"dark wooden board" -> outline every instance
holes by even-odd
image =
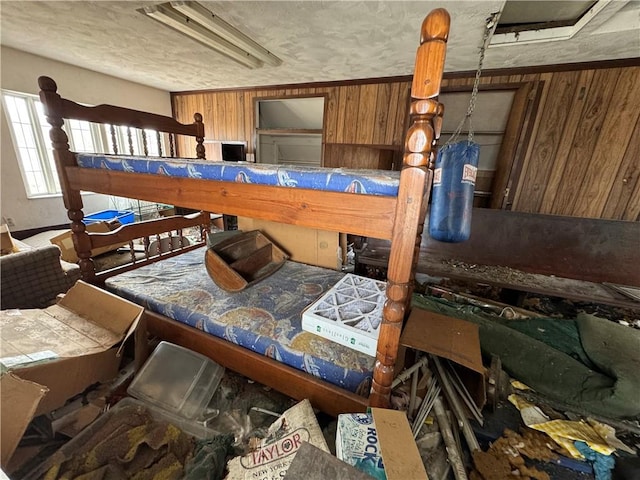
[[[422,240],[417,271],[426,274],[471,280],[503,287],[575,299],[637,308],[638,304],[600,283],[606,282],[640,287],[640,223],[598,219],[579,218],[484,209],[473,209],[471,238],[466,242],[452,244],[435,241],[425,233]],[[358,262],[381,267],[387,265],[389,242],[371,239],[366,250],[358,255]]]
[[[368,480],[372,480],[372,477],[358,470],[352,466],[340,460],[334,456],[314,446],[307,442],[303,442],[290,465],[284,478],[286,480],[327,480],[331,479]]]

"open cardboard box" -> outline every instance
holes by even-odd
[[[260,230],[287,252],[293,261],[340,270],[342,262],[338,255],[339,239],[339,233],[320,230],[298,226],[243,217],[238,217],[238,229],[243,231]]]
[[[61,251],[61,257],[64,261],[72,263],[77,263],[79,260],[76,253],[73,242],[73,236],[71,230],[65,232],[50,239],[50,243],[57,245]],[[90,233],[107,233],[121,226],[119,221],[104,222],[104,221],[86,225],[86,231]],[[93,257],[117,249],[126,244],[115,244],[98,248],[92,250],[91,255]]]
[[[482,361],[479,336],[479,328],[477,324],[418,308],[413,307],[403,330],[400,340],[401,345],[451,360],[456,365],[456,369],[466,387],[477,405],[480,409],[486,404],[486,393],[484,377],[485,371]]]
[[[109,380],[117,375],[120,364],[120,351],[124,342],[135,330],[144,310],[142,307],[79,280],[58,303],[45,309],[17,310],[0,310],[0,361],[3,373],[0,379],[0,421],[1,427],[0,465],[6,466],[32,418],[63,406],[68,399],[80,393],[92,384]]]

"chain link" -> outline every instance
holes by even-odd
[[[457,140],[466,121],[469,126],[468,135],[468,142],[473,142],[474,131],[472,123],[472,116],[474,112],[479,88],[479,84],[486,50],[488,47],[489,41],[494,31],[497,24],[498,13],[495,13],[486,19],[482,45],[480,49],[479,61],[475,76],[473,87],[468,109],[465,115],[461,120],[458,126],[445,145],[449,145]]]

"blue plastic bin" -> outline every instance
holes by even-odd
[[[106,210],[94,213],[85,216],[83,220],[86,225],[103,221],[111,221],[116,219],[120,221],[121,224],[133,223],[135,219],[134,212],[126,210],[125,211],[111,210]]]

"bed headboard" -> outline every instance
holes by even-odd
[[[91,250],[110,243],[111,238],[104,234],[88,234],[84,222],[83,201],[79,190],[70,187],[66,167],[76,166],[76,156],[70,149],[66,132],[62,129],[65,119],[72,119],[110,125],[111,147],[114,154],[123,153],[118,151],[115,130],[116,125],[126,127],[129,146],[129,153],[133,154],[132,129],[141,129],[144,155],[148,155],[148,141],[145,129],[157,131],[158,152],[168,151],[170,157],[176,156],[175,145],[175,135],[192,136],[196,138],[196,158],[205,159],[204,134],[204,126],[201,113],[194,113],[194,124],[183,124],[170,117],[111,105],[85,106],[61,97],[57,91],[57,85],[53,79],[43,76],[38,78],[41,99],[47,120],[51,126],[50,137],[53,147],[53,153],[61,186],[64,204],[68,211],[74,243],[84,281],[95,281],[95,268],[90,256]],[[113,243],[126,243],[139,238],[145,238],[148,243],[151,238],[159,238],[160,233],[176,231],[181,237],[181,229],[196,226],[209,226],[209,214],[197,216],[185,217],[179,216],[126,225],[113,232]],[[162,132],[168,141],[168,148],[162,148]],[[201,238],[202,241],[186,248],[194,248],[204,243],[207,239]],[[155,260],[148,256],[141,264]],[[110,274],[116,274],[121,269],[114,269]],[[179,248],[169,254],[178,253]]]

